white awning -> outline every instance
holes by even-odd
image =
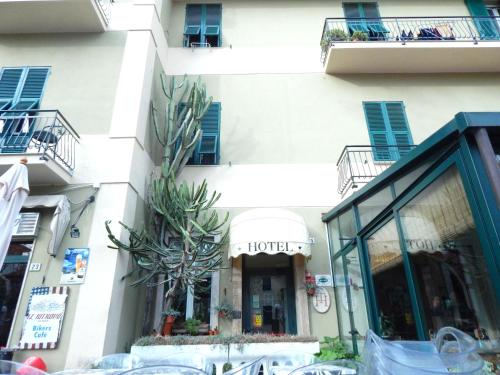
[[[288,255],[301,254],[305,256],[311,256],[311,251],[310,246],[311,242],[307,228],[304,219],[298,214],[282,209],[272,209],[262,208],[247,211],[233,218],[230,225],[230,237],[229,258],[233,257],[235,258],[243,254],[254,255],[261,253],[265,253],[271,255],[283,253]]]
[[[64,195],[40,195],[38,196],[28,196],[22,208],[33,208],[44,207],[48,208],[55,207],[55,211],[50,224],[50,230],[52,235],[47,248],[48,255],[56,255],[62,241],[70,220],[70,204],[67,197]]]

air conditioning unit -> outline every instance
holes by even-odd
[[[39,218],[40,213],[36,212],[23,212],[18,215],[13,230],[13,234],[12,239],[23,239],[32,238],[36,236],[37,234]]]

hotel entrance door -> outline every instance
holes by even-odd
[[[296,326],[295,295],[293,280],[293,271],[291,263],[291,257],[284,255],[271,255],[262,254],[244,258],[243,271],[243,327],[245,332],[254,333],[296,334],[297,330]]]

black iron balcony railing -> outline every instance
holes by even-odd
[[[326,18],[321,41],[322,53],[321,60],[325,61],[329,47],[336,43],[367,41],[399,42],[403,44],[416,41],[472,41],[476,43],[482,41],[500,40],[500,17],[383,17],[379,18]]]
[[[337,163],[338,177],[338,193],[343,196],[349,188],[358,188],[362,184],[366,184],[392,165],[392,164],[417,146],[412,145],[380,146],[349,145],[344,148],[340,157]]]
[[[75,167],[75,151],[79,136],[62,114],[57,110],[36,110],[28,111],[14,110],[4,110],[0,111],[0,158],[2,154],[39,154],[41,159],[47,160],[52,159],[64,168],[71,174]]]

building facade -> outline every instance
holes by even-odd
[[[151,125],[151,104],[160,109],[165,103],[159,75],[201,77],[214,102],[202,124],[205,137],[180,178],[192,182],[207,180],[209,188],[222,193],[216,209],[230,214],[230,233],[225,268],[212,275],[203,289],[188,291],[181,309],[185,318],[197,317],[223,333],[266,332],[322,336],[340,336],[357,351],[356,338],[349,337],[345,322],[353,320],[353,289],[359,298],[356,309],[367,317],[354,326],[360,333],[368,327],[380,329],[366,288],[347,288],[346,270],[338,271],[330,227],[323,222],[334,218],[323,215],[406,155],[460,112],[496,112],[500,102],[500,2],[478,0],[345,2],[339,1],[256,1],[232,0],[216,2],[151,0],[117,1],[80,0],[49,2],[0,1],[0,105],[3,122],[0,164],[5,169],[24,155],[29,159],[31,196],[65,196],[69,203],[70,227],[52,253],[47,250],[54,234],[50,229],[55,211],[48,198],[25,212],[40,212],[38,236],[15,237],[10,256],[23,255],[18,278],[18,296],[8,307],[10,323],[3,328],[7,346],[18,345],[31,289],[40,286],[60,286],[66,248],[90,248],[85,283],[69,285],[66,310],[57,349],[16,351],[15,359],[41,354],[52,370],[77,367],[105,354],[125,351],[142,332],[144,316],[156,325],[162,316],[161,290],[156,290],[156,307],[145,313],[145,291],[128,287],[122,277],[130,267],[127,255],[109,248],[104,222],[112,219],[112,228],[126,241],[117,221],[136,227],[143,225],[148,182],[161,161]],[[236,312],[232,320],[219,318],[214,306],[229,302]],[[306,274],[324,285],[311,297],[306,294]],[[352,222],[338,244],[352,246]],[[40,263],[40,271],[25,271],[31,263]],[[418,339],[426,338],[422,323]],[[499,302],[490,309],[499,313]]]

